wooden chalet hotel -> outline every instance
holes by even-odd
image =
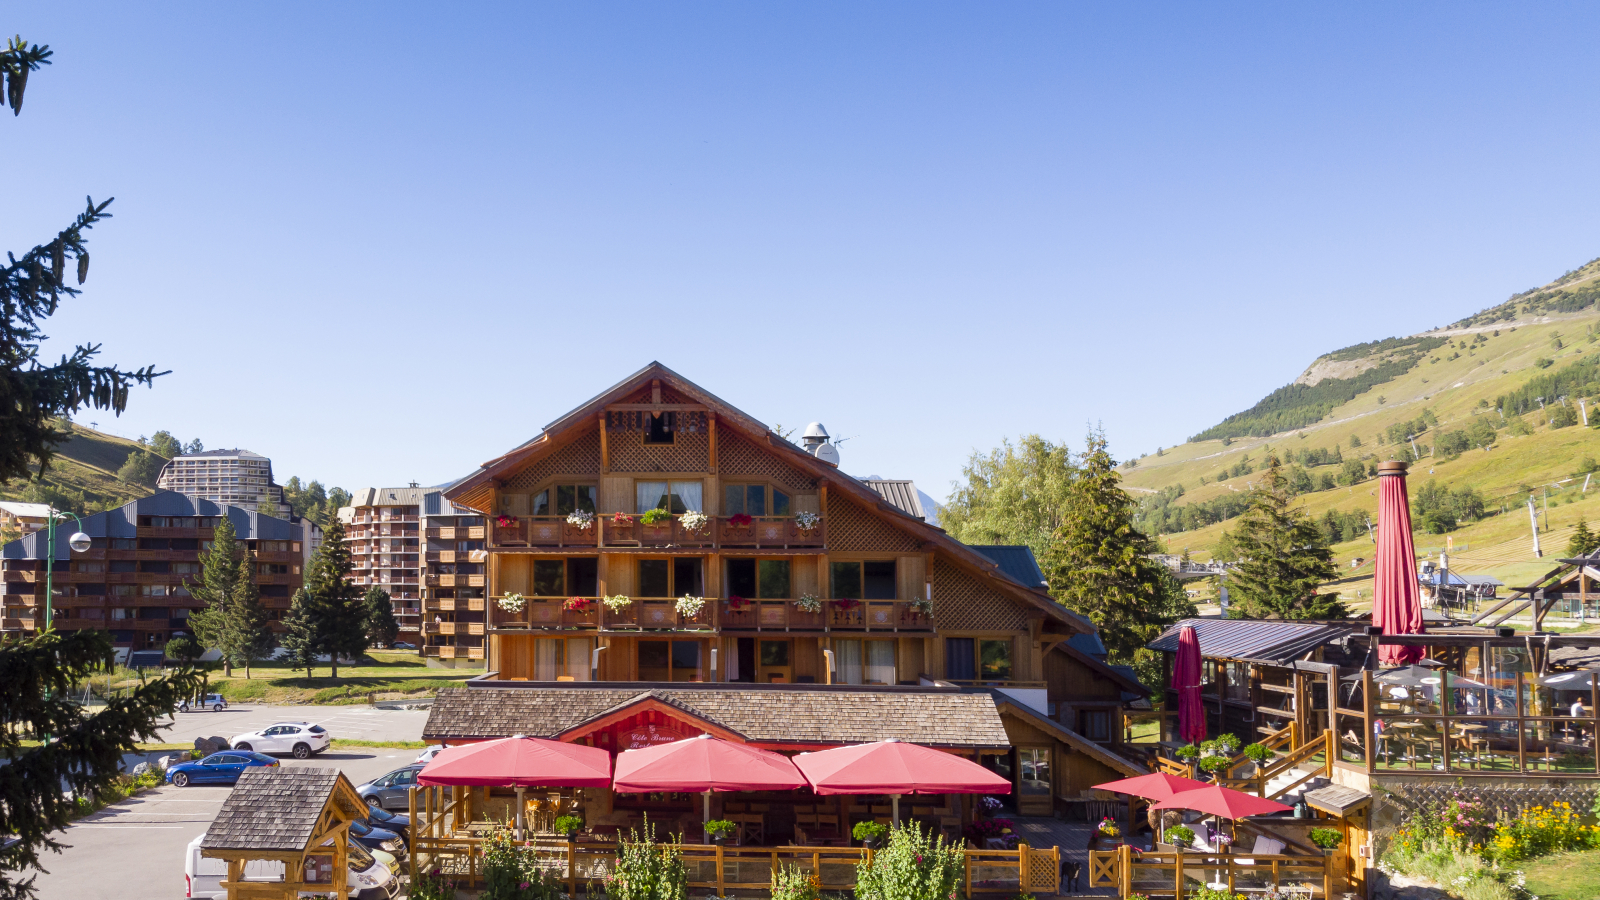
[[[485,623],[488,674],[438,696],[423,737],[455,742],[525,735],[579,742],[617,752],[704,733],[783,752],[897,738],[975,758],[1012,781],[1017,811],[1024,815],[1081,809],[1090,785],[1146,771],[1120,754],[1122,708],[1146,699],[1132,672],[1107,665],[1091,624],[1051,601],[1027,548],[966,546],[924,520],[910,484],[857,479],[815,453],[780,438],[764,424],[654,362],[444,491],[451,502],[489,512]],[[584,791],[586,823],[598,831],[628,826],[648,811],[653,821],[700,821],[699,799]],[[973,798],[918,797],[916,815],[959,828]],[[779,797],[764,821],[765,841],[790,837],[797,826]]]

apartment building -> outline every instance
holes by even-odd
[[[283,519],[170,491],[162,491],[112,510],[82,517],[82,529],[91,539],[91,548],[80,553],[69,548],[68,537],[79,527],[74,520],[58,526],[54,550],[52,625],[59,630],[99,629],[109,631],[116,646],[138,650],[161,648],[173,636],[190,633],[186,619],[203,604],[191,595],[188,585],[200,574],[200,553],[209,547],[215,527],[226,517],[252,558],[262,602],[279,633],[293,593],[303,584],[302,529]],[[0,546],[0,631],[32,633],[44,628],[45,610],[47,533],[41,530]]]
[[[401,488],[369,488],[356,492],[351,506],[339,510],[353,564],[353,580],[363,590],[375,586],[389,592],[403,641],[416,642],[420,655],[436,657],[449,664],[479,665],[483,658],[484,520],[480,513],[450,503],[439,490],[411,485]]]
[[[172,491],[219,504],[255,511],[292,523],[301,533],[299,537],[307,563],[320,543],[322,530],[315,522],[294,515],[281,486],[274,481],[270,459],[248,450],[234,448],[208,451],[176,457],[166,464],[158,477],[157,485],[159,489]]]
[[[47,521],[50,509],[47,504],[12,501],[0,501],[0,533],[13,532],[18,536],[29,534],[42,529]]]

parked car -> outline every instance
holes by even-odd
[[[220,712],[227,707],[227,700],[219,693],[211,693],[198,700],[185,699],[179,706],[179,712],[187,712],[192,710],[199,711],[209,709],[215,712]]]
[[[351,822],[349,829],[351,839],[372,851],[382,851],[393,855],[399,860],[404,860],[406,853],[406,843],[397,832],[374,826],[365,820],[356,819]]]
[[[234,749],[215,753],[200,760],[172,765],[166,771],[166,781],[181,788],[192,784],[233,784],[248,767],[274,767],[280,765],[277,760],[263,754]]]
[[[415,764],[421,765],[425,765],[446,748],[441,745],[434,745],[426,748],[414,761]]]
[[[305,759],[328,748],[331,744],[331,736],[322,726],[303,722],[276,723],[267,728],[234,736],[230,743],[235,749],[252,750],[265,753],[289,753],[298,759]]]
[[[378,807],[397,810],[410,808],[409,792],[417,786],[416,776],[424,767],[417,765],[411,765],[393,771],[365,784],[358,786],[357,790],[369,807]]]
[[[369,806],[366,821],[373,826],[398,833],[402,839],[408,839],[410,820],[409,815],[391,812],[379,806]]]
[[[360,900],[387,900],[399,890],[399,884],[394,873],[399,870],[392,856],[387,860],[368,852],[358,842],[350,841],[347,857],[349,895]],[[227,860],[201,856],[202,833],[188,845],[185,858],[186,897],[192,900],[226,900],[228,893],[221,883],[227,876]],[[262,860],[246,863],[245,880],[281,880],[285,874],[283,862]]]
[[[390,649],[399,650],[413,650],[417,649],[415,644],[403,641],[398,641],[390,644]]]

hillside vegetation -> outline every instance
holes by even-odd
[[[113,508],[153,493],[153,485],[119,480],[117,473],[134,451],[143,449],[136,442],[97,431],[75,423],[62,423],[72,434],[61,446],[41,480],[15,481],[0,486],[0,499],[47,503],[82,514]],[[167,460],[156,456],[161,464]]]
[[[1301,378],[1183,444],[1124,463],[1125,484],[1142,498],[1141,527],[1160,536],[1168,548],[1203,560],[1243,507],[1244,497],[1271,455],[1281,459],[1305,509],[1322,525],[1348,577],[1339,585],[1354,607],[1370,599],[1371,545],[1366,523],[1377,518],[1376,462],[1392,458],[1413,461],[1409,483],[1419,552],[1433,554],[1451,544],[1453,568],[1490,574],[1518,587],[1552,567],[1577,519],[1600,520],[1600,476],[1588,483],[1600,450],[1600,259],[1443,329],[1359,345],[1318,357]],[[1528,499],[1538,507],[1544,560],[1534,557]]]

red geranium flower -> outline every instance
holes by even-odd
[[[740,527],[749,526],[754,521],[751,516],[744,514],[737,514],[730,517],[728,521],[731,526]]]

